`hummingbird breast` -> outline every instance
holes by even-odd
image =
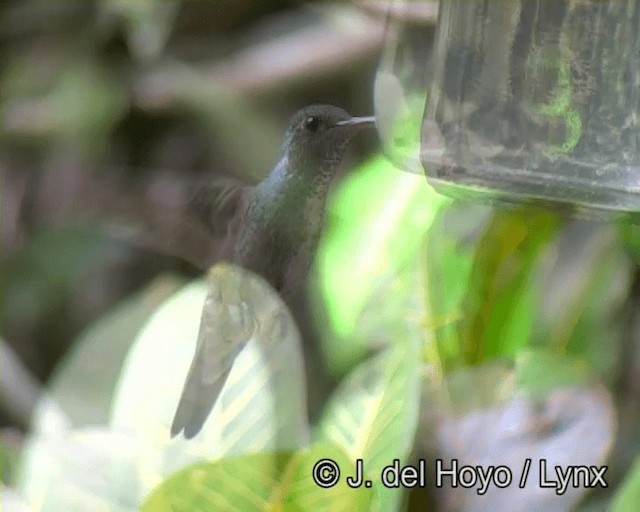
[[[284,295],[286,291],[296,291],[303,286],[314,256],[323,223],[323,215],[326,193],[318,189],[325,187],[310,186],[292,177],[290,179],[275,181],[279,186],[273,186],[273,183],[256,187],[249,196],[243,216],[243,222],[238,223],[239,229],[236,239],[233,262],[259,274]]]

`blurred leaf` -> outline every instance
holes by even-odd
[[[126,356],[138,333],[159,305],[175,292],[182,283],[180,279],[168,276],[158,278],[150,283],[145,289],[127,298],[117,305],[81,334],[75,342],[72,349],[59,364],[50,381],[50,398],[54,398],[57,407],[61,407],[72,421],[75,427],[98,425],[107,425],[116,384]],[[37,424],[39,415],[37,411],[34,419]],[[47,407],[47,401],[40,406]]]
[[[410,345],[389,349],[364,362],[353,371],[331,399],[318,426],[317,436],[319,440],[334,443],[343,448],[351,460],[363,459],[365,477],[371,479],[376,492],[374,502],[370,510],[392,511],[397,510],[402,498],[403,489],[389,489],[381,485],[379,478],[381,470],[395,459],[405,462],[410,453],[417,424],[420,399],[420,361],[418,348]]]
[[[582,359],[550,353],[543,350],[524,350],[516,358],[516,371],[519,387],[532,396],[538,396],[547,394],[557,388],[589,384],[593,379],[593,369]]]
[[[132,54],[140,60],[151,60],[160,56],[173,28],[175,17],[182,3],[174,1],[137,0],[133,2],[126,0],[104,0],[99,4],[106,12],[118,15],[126,21],[127,40]]]
[[[4,63],[0,76],[4,98],[9,99],[14,102],[34,96],[45,96],[55,82],[57,76],[55,72],[62,64],[62,54],[50,48],[44,59],[37,51],[12,54]],[[38,61],[38,65],[32,64]]]
[[[623,325],[620,314],[627,298],[632,277],[631,262],[623,249],[618,232],[613,226],[578,220],[570,222],[552,245],[544,262],[542,287],[545,291],[543,305],[539,312],[534,330],[534,339],[536,344],[548,347],[557,354],[570,354],[583,359],[601,375],[613,378],[617,369]]]
[[[246,512],[257,511],[299,511],[318,510],[354,512],[368,510],[372,492],[365,488],[354,489],[346,485],[344,478],[332,488],[320,488],[312,479],[312,470],[318,460],[329,457],[338,463],[342,474],[355,475],[355,466],[338,447],[329,445],[317,445],[304,452],[270,453],[259,453],[224,459],[214,463],[199,464],[186,469],[171,477],[155,490],[143,504],[143,512],[207,510],[217,510]]]
[[[592,365],[602,373],[611,372],[616,368],[621,346],[618,342],[622,333],[623,324],[620,320],[620,313],[622,306],[627,299],[631,277],[629,261],[621,250],[620,246],[614,243],[607,247],[594,267],[592,272],[584,272],[591,277],[591,282],[572,311],[574,317],[563,326],[569,330],[572,326],[571,336],[567,338],[567,353],[584,355]]]
[[[451,415],[463,415],[473,411],[498,405],[511,399],[516,389],[516,378],[512,370],[506,363],[493,361],[478,366],[458,368],[448,372],[442,379],[424,379],[423,384],[423,396],[421,412],[421,422],[426,423]],[[429,442],[429,439],[421,438],[418,442]]]
[[[72,281],[81,273],[87,272],[91,269],[103,265],[104,259],[109,256],[107,250],[109,243],[102,236],[90,232],[67,229],[39,231],[29,242],[13,255],[7,264],[19,272],[31,270],[37,270],[42,272],[44,280],[59,282],[67,282]],[[12,279],[19,279],[12,272]]]
[[[54,142],[73,145],[77,149],[89,155],[100,154],[106,147],[109,132],[126,111],[128,99],[124,85],[118,82],[114,75],[80,52],[65,54],[55,50],[48,54],[26,54],[13,60],[3,75],[8,81],[7,87],[11,93],[4,107],[4,129],[11,134],[53,138]],[[32,70],[41,66],[50,73]]]
[[[5,484],[12,485],[15,479],[16,467],[18,456],[19,445],[20,438],[7,429],[0,433],[0,483]],[[10,439],[13,437],[18,439]]]
[[[415,258],[416,252],[437,211],[448,200],[434,192],[426,183],[423,177],[401,172],[391,166],[386,160],[380,158],[370,162],[362,170],[347,177],[331,200],[328,209],[328,225],[316,258],[316,271],[327,308],[328,322],[325,326],[327,356],[339,374],[355,360],[365,347],[356,344],[359,337],[359,315],[371,294],[387,280],[392,279],[399,267]]]
[[[424,288],[424,267],[412,261],[408,261],[374,288],[363,304],[362,309],[357,318],[358,331],[354,335],[358,343],[366,344],[369,354],[387,347],[392,347],[413,350],[408,347],[423,347],[430,342],[430,318],[427,313],[431,306],[426,296]],[[417,256],[423,251],[416,251]]]
[[[3,484],[0,488],[0,508],[5,511],[16,512],[31,512],[31,510],[20,496],[11,488]]]
[[[79,336],[70,352],[60,364],[51,378],[50,391],[41,398],[34,412],[32,434],[21,456],[19,481],[21,490],[32,504],[38,503],[38,510],[98,510],[105,507],[109,510],[137,510],[136,502],[144,491],[137,478],[120,477],[124,473],[129,476],[136,471],[135,456],[144,448],[139,439],[119,435],[102,429],[70,430],[72,428],[107,425],[117,380],[126,355],[138,332],[161,301],[174,291],[180,282],[176,278],[157,278],[142,291],[122,301]]]
[[[58,82],[45,100],[51,123],[51,130],[58,136],[77,143],[79,148],[90,149],[100,148],[105,143],[108,132],[119,119],[127,106],[127,98],[123,86],[101,68],[97,68],[89,62],[77,63],[62,71]]]
[[[111,255],[109,243],[103,237],[89,232],[62,229],[40,231],[19,250],[11,255],[10,259],[5,263],[4,294],[5,308],[11,311],[12,320],[33,323],[38,316],[49,311],[55,311],[60,300],[87,275],[96,268],[100,268]]]
[[[509,210],[497,210],[478,244],[465,298],[462,304],[462,319],[458,333],[464,359],[469,363],[476,363],[497,356],[512,356],[528,343],[536,314],[536,303],[540,292],[534,278],[541,251],[546,247],[561,227],[560,218],[548,211],[524,208]]]
[[[144,76],[137,84],[137,94],[139,102],[151,110],[167,101],[175,107],[185,111],[188,115],[201,124],[203,129],[210,134],[213,141],[218,141],[214,148],[238,170],[247,181],[257,182],[266,176],[274,162],[278,157],[283,140],[281,127],[275,124],[272,117],[248,102],[246,98],[209,75],[183,63],[173,62],[170,65]],[[238,137],[238,133],[242,133],[242,137]]]
[[[621,233],[627,251],[629,252],[636,262],[640,262],[640,223],[635,224],[628,222],[621,225]]]
[[[640,503],[640,459],[637,459],[621,486],[616,491],[611,508],[611,512],[626,512],[637,509],[638,503]]]
[[[461,356],[460,352],[461,348],[458,337],[458,324],[462,318],[462,305],[469,283],[477,241],[482,229],[491,217],[492,210],[488,207],[455,202],[440,210],[434,221],[427,240],[426,259],[426,285],[430,308],[429,328],[433,330],[437,351],[437,360],[430,358],[430,362],[436,363],[445,370],[460,364]]]
[[[146,444],[135,438],[99,428],[50,433],[30,438],[23,449],[17,484],[17,488],[34,511],[43,512],[75,511],[80,512],[92,511],[133,512],[139,509],[139,504],[144,495],[145,487],[142,482],[146,475],[139,473],[133,462],[147,449]]]

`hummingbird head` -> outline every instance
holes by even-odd
[[[289,166],[302,171],[314,172],[323,171],[333,174],[343,159],[349,141],[354,134],[365,128],[375,127],[375,117],[353,117],[343,109],[332,105],[324,104],[317,104],[304,107],[292,116],[284,141],[284,156],[288,159]]]

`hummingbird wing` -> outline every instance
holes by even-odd
[[[96,227],[114,238],[158,252],[181,258],[204,270],[217,260],[229,257],[229,248],[234,244],[229,239],[238,220],[241,216],[246,189],[252,188],[240,181],[230,178],[217,178],[197,183],[188,183],[175,176],[163,176],[150,173],[149,179],[134,186],[123,180],[105,180],[87,185],[81,194],[81,199],[72,212],[73,216],[72,223]]]
[[[246,185],[232,178],[221,178],[209,181],[191,189],[188,201],[188,211],[200,220],[214,236],[224,236],[229,222],[236,216],[240,199],[244,192]]]
[[[220,260],[225,260],[229,261],[233,259],[236,237],[241,227],[247,206],[247,198],[252,187],[231,178],[225,178],[210,181],[203,185],[194,189],[188,201],[188,213],[190,217],[198,220],[203,228],[207,230],[216,242],[215,259]]]
[[[203,309],[195,353],[171,427],[171,436],[174,437],[182,431],[187,439],[194,437],[201,429],[219,396],[230,373],[235,359],[256,331],[257,323],[250,304],[251,294],[245,273],[235,272],[232,266],[225,264],[218,264],[211,270],[209,279],[210,287]]]

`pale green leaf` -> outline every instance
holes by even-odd
[[[344,371],[364,348],[353,341],[360,338],[360,314],[373,293],[388,280],[394,278],[399,267],[415,260],[415,255],[438,210],[450,200],[435,193],[421,176],[400,172],[387,161],[381,158],[369,162],[362,170],[348,177],[328,205],[328,227],[321,243],[316,260],[316,269],[320,284],[320,290],[325,300],[328,316],[325,328],[326,352],[333,368],[338,372]]]
[[[230,512],[295,511],[338,511],[351,512],[368,511],[372,492],[366,488],[353,489],[346,485],[344,475],[355,475],[354,465],[339,447],[328,445],[316,445],[310,449],[300,452],[258,453],[222,459],[214,463],[203,463],[192,466],[172,476],[152,493],[143,505],[143,512],[210,510],[222,510]],[[339,466],[341,477],[335,486],[328,488],[319,487],[312,478],[314,467],[319,460],[329,458]]]
[[[397,509],[402,497],[402,489],[386,489],[380,482],[380,471],[395,459],[406,460],[410,452],[417,424],[420,395],[420,360],[416,349],[409,344],[387,350],[364,362],[351,373],[328,405],[318,428],[318,439],[340,445],[352,460],[363,459],[366,478],[372,480],[376,495],[372,510],[392,511]]]

